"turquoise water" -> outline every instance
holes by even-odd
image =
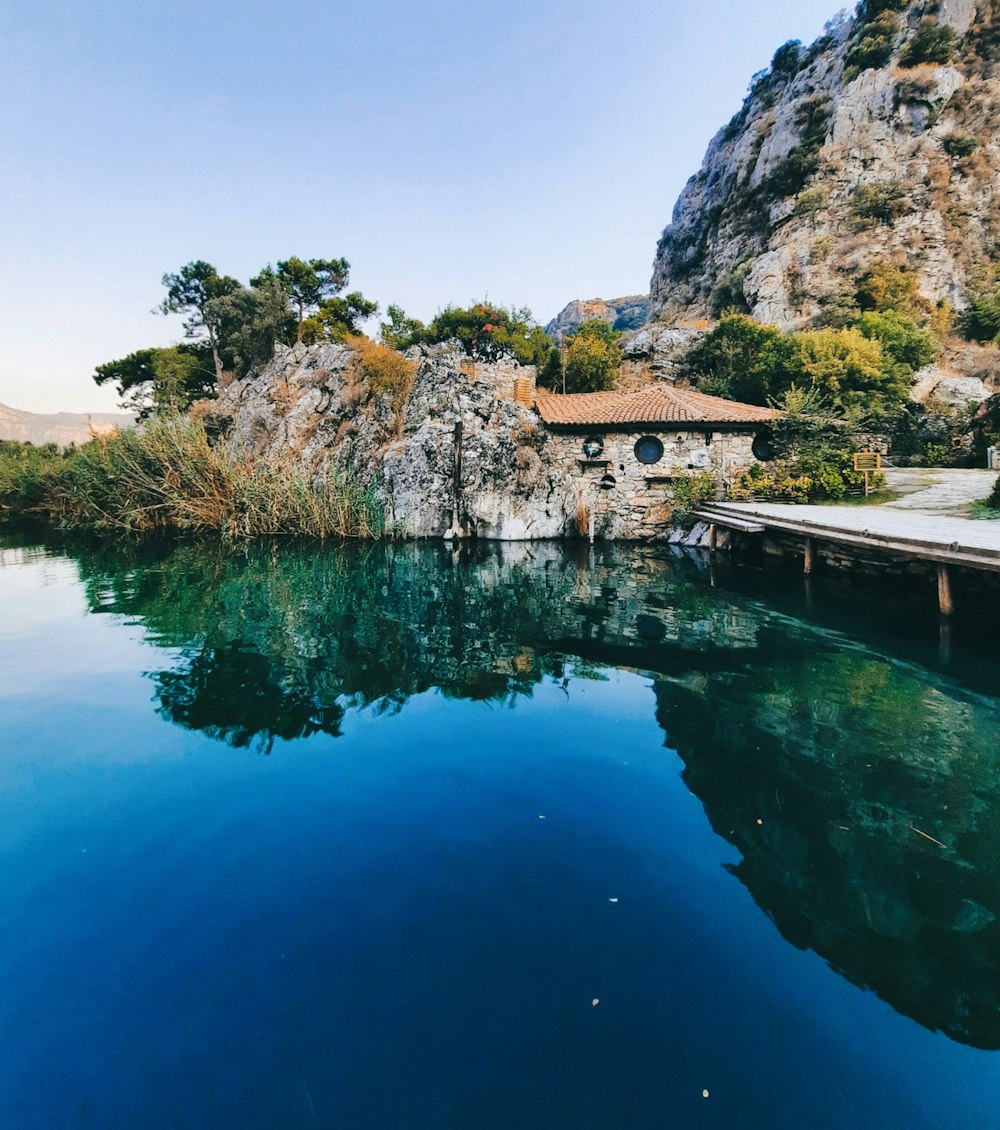
[[[994,651],[954,640],[942,654],[933,620],[897,614],[881,598],[857,596],[849,608],[796,578],[717,573],[663,552],[479,546],[454,555],[440,547],[49,546],[7,535],[0,561],[0,1127],[321,1127],[354,1128],[995,1127],[1000,1069],[1000,677]]]

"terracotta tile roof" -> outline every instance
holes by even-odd
[[[561,395],[539,390],[536,399],[536,408],[545,423],[554,426],[645,426],[697,424],[751,424],[769,422],[781,414],[773,410],[707,395],[694,390],[661,383],[630,392],[604,392]]]

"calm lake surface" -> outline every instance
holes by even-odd
[[[663,551],[474,546],[454,555],[439,546],[46,546],[30,535],[5,534],[0,555],[0,1128],[29,1128],[515,1128],[996,1127],[1000,1118],[1000,673],[994,651],[957,640],[942,654],[933,617],[901,614],[873,595],[844,605],[796,577],[716,573]]]

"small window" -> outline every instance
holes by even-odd
[[[773,443],[773,439],[770,431],[761,431],[754,436],[752,447],[752,454],[758,461],[765,462],[772,460],[774,456]]]
[[[657,463],[662,458],[664,451],[663,443],[655,436],[644,436],[637,441],[634,449],[636,457],[641,463],[649,465]]]
[[[603,454],[604,448],[604,443],[601,437],[594,435],[590,435],[585,438],[582,445],[585,456],[589,459],[597,459]]]

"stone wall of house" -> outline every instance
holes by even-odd
[[[740,471],[757,462],[752,452],[753,433],[711,430],[671,431],[644,430],[603,433],[597,429],[585,434],[552,434],[549,441],[550,457],[575,490],[577,523],[586,528],[592,508],[597,537],[626,540],[647,540],[666,536],[671,529],[673,512],[672,486],[677,477],[708,473],[717,483],[728,482]],[[638,439],[648,436],[658,439],[664,448],[660,461],[650,465],[639,461],[635,450]],[[586,440],[599,437],[604,449],[592,458],[585,449]],[[612,488],[603,490],[601,482],[608,475],[615,480]]]

